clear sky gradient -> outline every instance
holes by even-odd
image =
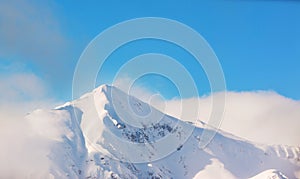
[[[86,2],[59,0],[53,1],[4,1],[0,3],[0,77],[4,78],[14,73],[33,73],[44,81],[52,96],[61,100],[71,100],[72,78],[77,61],[85,47],[93,38],[104,30],[117,23],[134,18],[145,17],[161,17],[173,19],[192,27],[204,37],[216,53],[223,68],[227,84],[227,89],[232,91],[272,90],[287,97],[300,100],[300,1],[258,0],[240,0],[200,1],[196,0],[188,1],[161,0],[143,1],[115,1],[90,1]],[[110,81],[119,66],[131,58],[139,54],[154,52],[169,55],[183,63],[198,81],[200,96],[209,92],[209,85],[201,68],[196,68],[193,63],[189,63],[190,55],[174,46],[161,42],[149,40],[137,42],[126,45],[113,54],[104,66],[103,75],[97,80],[97,84]],[[176,97],[176,91],[168,91],[167,87],[161,86],[154,86],[162,89],[162,93],[168,98]],[[145,86],[151,86],[151,80],[157,80],[158,77],[146,77],[140,80]]]

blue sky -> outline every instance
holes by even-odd
[[[72,79],[76,64],[83,50],[92,39],[104,30],[117,23],[134,18],[145,17],[161,17],[173,19],[191,27],[203,36],[214,50],[223,68],[228,91],[272,90],[293,99],[300,100],[300,72],[299,68],[300,64],[300,3],[296,1],[251,0],[247,1],[230,0],[216,1],[176,1],[172,0],[160,1],[106,1],[72,2],[63,0],[51,1],[1,1],[0,6],[0,79],[4,79],[16,73],[24,74],[28,73],[36,75],[40,80],[47,90],[47,95],[51,96],[60,100],[71,100]],[[112,54],[104,66],[103,75],[97,80],[97,84],[110,81],[117,69],[127,60],[139,54],[153,52],[171,55],[185,65],[192,75],[197,78],[200,96],[209,92],[209,85],[203,71],[194,65],[189,54],[175,46],[159,41],[144,40],[126,45]],[[176,90],[169,90],[170,83],[164,79],[157,76],[149,76],[140,79],[139,83],[149,87],[157,80],[164,81],[163,85],[152,86],[152,90],[159,89],[168,99],[177,95]]]

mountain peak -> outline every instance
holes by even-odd
[[[48,165],[44,172],[46,176],[31,174],[32,178],[49,178],[49,176],[56,178],[182,178],[221,178],[225,176],[229,178],[248,178],[271,168],[277,169],[290,178],[295,178],[300,168],[299,161],[300,151],[299,147],[275,146],[261,146],[218,132],[209,145],[204,150],[198,147],[203,129],[167,115],[134,97],[128,95],[117,88],[109,85],[101,85],[91,92],[78,99],[53,110],[37,110],[27,117],[33,129],[32,133],[39,136],[39,140],[44,140],[48,147],[42,156]]]
[[[104,84],[103,84],[99,86],[94,89],[93,92],[106,92],[112,88],[112,85]]]

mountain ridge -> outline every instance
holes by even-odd
[[[37,110],[26,117],[29,121],[36,135],[49,143],[49,148],[45,148],[43,159],[47,161],[46,167],[38,173],[33,172],[31,176],[41,176],[59,178],[158,178],[223,178],[249,178],[269,169],[274,169],[279,171],[290,178],[299,177],[300,166],[299,159],[300,147],[276,146],[261,146],[242,139],[238,140],[232,135],[219,131],[209,145],[203,150],[199,148],[199,141],[203,128],[179,120],[170,116],[166,115],[134,97],[128,96],[113,86],[103,85],[84,95],[80,98],[51,110]],[[190,134],[182,129],[175,128],[179,126],[186,127],[193,130]],[[127,112],[130,106],[139,114],[135,117],[132,112]],[[158,115],[159,120],[153,120],[151,114]],[[146,123],[136,122],[140,118],[145,119]],[[135,120],[123,121],[127,116]],[[111,94],[115,95],[113,100]],[[149,111],[153,112],[148,116]]]

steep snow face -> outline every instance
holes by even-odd
[[[198,147],[203,128],[168,116],[135,98],[127,95],[114,87],[103,85],[78,99],[52,110],[38,110],[27,116],[34,134],[47,143],[42,153],[42,159],[48,162],[38,176],[33,170],[28,176],[32,178],[42,177],[71,178],[222,178],[249,178],[272,168],[281,172],[289,178],[299,178],[300,166],[300,148],[284,146],[261,146],[243,140],[221,131],[217,134],[208,146],[203,150]]]
[[[74,103],[75,107],[82,109],[83,114],[80,120],[80,125],[86,140],[89,151],[106,151],[106,155],[117,160],[128,161],[132,163],[141,163],[158,160],[177,150],[188,138],[192,133],[194,126],[181,121],[164,114],[145,103],[131,96],[128,96],[123,92],[116,88],[108,86],[103,86],[93,91],[92,93],[79,100]]]

